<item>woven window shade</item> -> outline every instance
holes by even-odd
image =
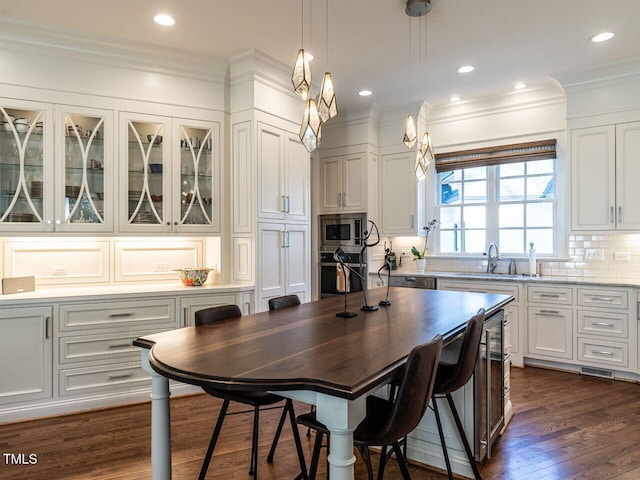
[[[443,172],[466,168],[470,168],[536,160],[552,159],[556,159],[556,139],[498,146],[444,153],[439,153],[435,155],[435,164],[437,172]]]

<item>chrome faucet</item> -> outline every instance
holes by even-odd
[[[500,255],[498,245],[494,243],[490,243],[487,252],[488,261],[487,264],[487,273],[493,273],[497,265],[498,258],[500,260]],[[492,249],[496,251],[492,256]]]

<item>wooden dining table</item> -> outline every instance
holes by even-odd
[[[171,478],[169,396],[169,379],[189,384],[233,391],[269,391],[316,406],[318,420],[326,425],[331,435],[331,450],[328,457],[330,477],[334,480],[353,480],[354,474],[353,432],[366,414],[366,396],[388,381],[404,364],[411,348],[428,341],[438,334],[443,336],[445,344],[463,332],[467,321],[482,307],[490,317],[514,299],[504,295],[391,287],[389,294],[390,306],[380,306],[378,311],[360,311],[364,297],[358,292],[347,295],[348,309],[359,315],[351,318],[339,318],[335,314],[344,310],[344,297],[338,296],[284,309],[247,315],[239,318],[196,327],[188,327],[137,338],[133,344],[142,348],[142,365],[152,376],[152,480],[167,480]],[[376,305],[386,297],[386,287],[366,291],[368,301]]]

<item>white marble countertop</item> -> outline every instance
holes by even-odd
[[[546,283],[556,283],[560,284],[606,286],[625,287],[640,287],[640,278],[634,279],[625,279],[598,277],[556,276],[532,276],[520,274],[516,275],[512,275],[499,273],[491,274],[480,272],[451,272],[431,271],[419,272],[415,270],[407,269],[398,269],[391,272],[391,276],[414,276],[433,277],[437,279],[481,280],[501,282]]]
[[[196,287],[184,287],[179,281],[175,283],[141,284],[123,285],[93,285],[81,287],[75,286],[50,288],[44,287],[36,288],[36,291],[4,295],[0,295],[0,307],[11,304],[18,303],[52,302],[56,301],[89,297],[116,296],[127,296],[138,297],[142,295],[148,296],[187,295],[200,295],[208,293],[231,293],[254,290],[254,285],[250,283],[218,284],[207,284]]]

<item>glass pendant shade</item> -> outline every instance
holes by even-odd
[[[429,132],[425,132],[423,136],[422,143],[419,149],[423,159],[423,163],[426,168],[433,161],[434,157],[432,142]]]
[[[418,182],[425,180],[426,176],[426,167],[423,156],[419,149],[416,154],[415,168],[415,174]]]
[[[413,148],[416,143],[417,139],[417,135],[415,122],[412,115],[408,115],[406,122],[403,143],[409,148]]]
[[[325,72],[322,82],[320,92],[317,103],[318,112],[322,123],[324,123],[338,114],[336,99],[335,93],[330,72]]]
[[[309,98],[309,92],[311,85],[311,71],[307,55],[304,49],[299,49],[292,75],[292,81],[295,93],[297,94],[306,100]]]
[[[310,153],[319,146],[321,141],[321,123],[316,103],[313,99],[308,99],[306,103],[302,122],[299,135],[300,139]]]

